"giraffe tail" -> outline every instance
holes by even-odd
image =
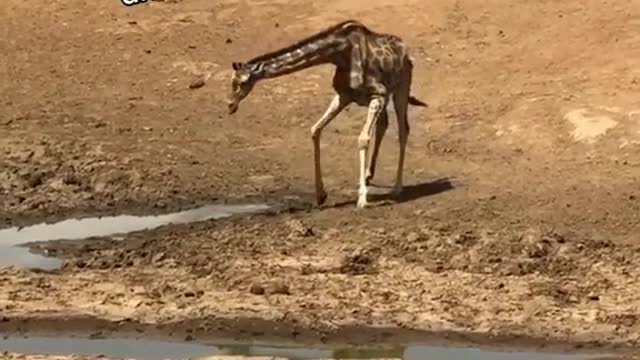
[[[409,96],[408,103],[411,105],[417,106],[428,107],[428,104],[425,103],[413,96]]]

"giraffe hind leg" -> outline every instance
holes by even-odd
[[[403,189],[403,177],[405,157],[406,149],[410,128],[407,115],[409,96],[409,86],[402,87],[404,88],[394,95],[394,105],[397,118],[398,126],[399,150],[396,178],[393,188],[392,193],[395,196],[399,196]]]
[[[379,149],[383,138],[389,125],[388,120],[388,113],[386,107],[380,114],[380,115],[376,121],[376,126],[374,135],[374,139],[372,152],[369,161],[367,173],[366,178],[366,184],[369,185],[375,174],[377,159],[379,153]]]

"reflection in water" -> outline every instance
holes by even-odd
[[[402,359],[404,355],[404,347],[395,347],[388,349],[379,349],[357,348],[341,348],[333,350],[333,358],[339,359],[362,358],[391,358]]]
[[[31,269],[40,269],[46,271],[58,269],[62,266],[62,260],[54,257],[49,257],[37,254],[31,253],[28,247],[18,246],[4,246],[4,244],[0,243],[0,267],[5,266],[16,266]]]
[[[217,347],[220,352],[225,355],[263,356],[269,356],[293,359],[326,359],[332,357],[332,350],[326,350],[301,347],[300,348],[286,347],[275,347],[255,345],[221,345]]]

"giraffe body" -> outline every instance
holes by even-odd
[[[259,56],[244,63],[235,62],[228,107],[230,114],[236,113],[240,102],[250,93],[257,81],[285,75],[321,64],[333,64],[336,68],[332,84],[336,93],[324,114],[310,129],[314,151],[315,183],[317,201],[319,205],[325,202],[327,195],[323,187],[320,162],[320,136],[323,129],[348,105],[352,103],[368,108],[368,116],[358,139],[360,170],[357,208],[367,207],[367,186],[373,177],[380,144],[388,126],[387,104],[392,98],[398,122],[400,152],[393,194],[399,194],[402,189],[405,152],[409,129],[407,114],[408,105],[427,106],[410,95],[413,66],[408,46],[396,35],[373,32],[360,22],[350,20],[335,25],[285,48]],[[368,160],[367,153],[372,135],[374,145]]]

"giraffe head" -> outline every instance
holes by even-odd
[[[236,112],[239,106],[239,103],[246,97],[247,97],[252,90],[255,84],[259,79],[263,69],[264,63],[249,64],[237,62],[233,62],[232,67],[234,71],[231,80],[231,91],[228,100],[228,113],[232,114]]]

